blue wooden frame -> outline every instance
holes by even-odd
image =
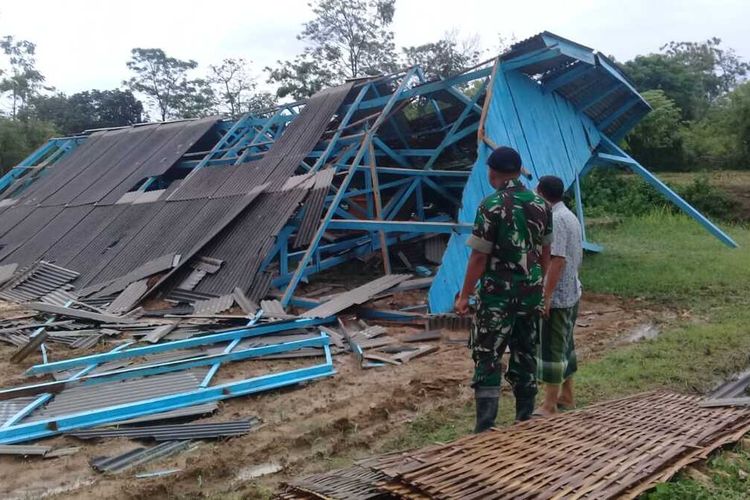
[[[37,439],[83,428],[106,424],[205,403],[261,392],[333,375],[335,371],[327,337],[321,332],[325,362],[320,364],[294,370],[284,371],[238,381],[225,383],[209,387],[200,387],[194,390],[135,402],[49,418],[27,423],[21,423],[0,429],[0,444],[10,444]]]

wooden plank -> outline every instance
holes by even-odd
[[[323,326],[319,326],[320,330],[328,335],[332,343],[337,347],[344,348],[343,338],[341,334],[335,330],[331,328]]]
[[[439,350],[439,346],[430,345],[425,346],[420,346],[419,349],[412,351],[407,351],[394,355],[393,358],[404,363],[406,363],[416,358],[424,356],[430,354]]]
[[[385,363],[393,365],[399,365],[402,363],[394,356],[389,356],[385,354],[381,354],[367,351],[365,351],[363,355],[364,359]]]
[[[408,337],[401,338],[401,341],[406,342],[421,342],[433,340],[438,340],[442,339],[442,330],[428,330],[430,331],[421,332],[407,336]]]
[[[393,287],[408,279],[411,275],[402,275],[394,274],[382,277],[349,291],[338,295],[333,299],[303,313],[300,317],[307,317],[311,318],[332,316],[341,312],[353,306],[362,304],[381,292]]]

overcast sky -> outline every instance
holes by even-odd
[[[37,44],[37,64],[49,84],[67,93],[95,88],[108,89],[119,87],[128,74],[125,64],[133,47],[160,47],[173,57],[196,60],[204,66],[229,57],[243,57],[252,61],[256,73],[277,60],[293,57],[302,47],[295,37],[311,14],[306,0],[246,0],[242,1],[144,0],[107,1],[81,0],[0,0],[0,34],[29,40]],[[421,44],[438,39],[444,32],[454,29],[467,36],[477,35],[485,49],[497,49],[499,35],[520,40],[543,30],[550,31],[624,60],[656,50],[670,40],[697,41],[716,35],[746,59],[750,59],[749,0],[570,0],[518,1],[496,0],[397,0],[394,28],[397,46]]]

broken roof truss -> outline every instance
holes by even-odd
[[[0,265],[18,263],[19,273],[41,259],[80,274],[72,285],[94,295],[150,261],[175,254],[173,265],[132,299],[133,304],[158,292],[180,291],[205,300],[222,298],[239,287],[251,302],[259,302],[273,286],[283,289],[282,305],[289,306],[298,283],[307,276],[373,252],[382,251],[385,272],[390,272],[389,246],[430,233],[453,234],[430,297],[433,313],[449,309],[468,255],[463,242],[479,200],[489,192],[484,162],[491,146],[507,143],[519,150],[534,179],[549,174],[558,175],[579,194],[579,180],[596,164],[616,162],[640,174],[729,246],[735,242],[615,145],[651,109],[611,61],[591,49],[546,32],[517,44],[499,58],[442,81],[425,81],[418,67],[376,78],[353,81],[320,92],[310,99],[232,120],[204,119],[94,131],[50,141],[0,179]],[[217,263],[210,273],[195,264],[201,258]]]

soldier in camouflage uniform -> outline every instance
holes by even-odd
[[[523,185],[518,178],[522,168],[520,155],[512,148],[500,147],[491,154],[488,160],[490,184],[498,191],[483,200],[478,210],[472,234],[467,243],[472,249],[462,290],[456,300],[455,310],[460,314],[468,313],[468,297],[474,293],[478,280],[476,311],[469,342],[475,364],[473,383],[477,407],[477,420],[475,432],[481,432],[493,426],[497,413],[502,375],[501,359],[506,347],[510,347],[510,359],[506,377],[512,387],[516,401],[516,420],[529,420],[534,410],[534,401],[537,391],[535,358],[540,317],[544,310],[543,297],[544,270],[548,261],[552,232],[552,217],[550,208],[543,199]]]

